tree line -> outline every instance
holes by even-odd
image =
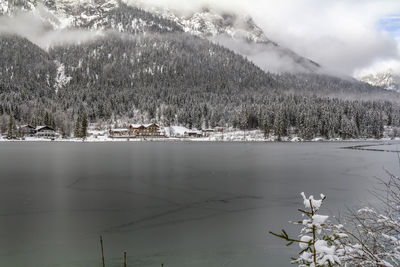
[[[48,123],[66,136],[78,133],[76,124],[82,129],[83,113],[88,122],[111,126],[120,121],[143,123],[156,122],[162,125],[183,125],[189,128],[232,127],[243,129],[262,129],[266,136],[274,134],[278,137],[295,134],[305,139],[321,136],[328,138],[340,138],[381,137],[385,126],[399,127],[399,94],[382,90],[357,81],[316,74],[276,74],[266,73],[245,58],[225,48],[200,38],[184,33],[173,27],[173,23],[148,14],[143,11],[136,11],[142,20],[145,31],[128,31],[124,34],[109,32],[95,40],[80,44],[58,45],[45,51],[24,38],[13,35],[0,35],[0,130],[5,133],[10,115],[17,124],[43,125]],[[112,16],[116,21],[103,27],[110,27],[120,19],[127,23],[133,18],[125,10],[115,10]]]

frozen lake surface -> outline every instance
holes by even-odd
[[[279,232],[282,227],[294,234],[296,229],[287,222],[298,219],[297,208],[301,207],[300,192],[316,194],[323,193],[329,197],[321,214],[327,214],[371,200],[368,191],[376,185],[375,177],[386,178],[383,167],[397,174],[399,170],[397,153],[362,150],[340,149],[345,146],[360,145],[360,143],[224,143],[157,142],[129,143],[52,143],[6,142],[0,144],[0,266],[39,266],[100,266],[99,234],[104,237],[107,267],[122,266],[123,250],[128,252],[128,266],[159,266],[184,267],[227,266],[232,267],[255,266],[291,266],[289,258],[297,253],[284,247],[285,243],[267,234],[269,230]]]

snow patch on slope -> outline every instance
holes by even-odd
[[[362,81],[370,84],[375,86],[379,86],[384,88],[387,90],[391,90],[395,91],[400,92],[400,61],[396,60],[387,60],[385,61],[380,61],[373,64],[369,67],[362,69],[358,70],[354,73],[354,77]]]
[[[55,83],[55,90],[56,94],[58,93],[59,89],[61,89],[67,85],[68,85],[72,78],[72,77],[67,76],[65,73],[65,66],[58,61],[54,61],[57,66],[57,73]]]
[[[377,73],[369,74],[360,78],[361,81],[368,83],[375,86],[379,86],[384,88],[387,90],[391,90],[395,91],[400,92],[400,72],[399,74],[395,74],[395,72],[391,69],[385,70],[387,71]]]

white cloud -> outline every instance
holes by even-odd
[[[379,29],[378,23],[381,18],[400,14],[400,0],[394,0],[273,0],[199,0],[195,1],[169,0],[124,0],[130,2],[138,2],[173,9],[185,13],[200,9],[205,6],[214,7],[218,10],[231,11],[250,14],[263,29],[269,38],[291,49],[300,54],[313,60],[334,71],[346,74],[350,74],[379,60],[392,59],[400,59],[396,39],[390,34]]]
[[[0,34],[16,34],[26,38],[44,49],[48,49],[50,46],[64,44],[75,44],[90,41],[102,35],[102,32],[94,32],[83,30],[75,29],[53,30],[53,27],[48,23],[50,18],[43,16],[48,14],[40,14],[36,12],[27,13],[21,12],[11,17],[4,16],[0,18]]]
[[[354,76],[358,78],[361,78],[371,74],[380,73],[390,71],[396,74],[400,74],[400,61],[392,59],[393,60],[390,60],[378,61],[369,66],[365,68],[359,69],[355,71]]]
[[[336,72],[347,74],[359,73],[371,66],[374,68],[382,62],[393,62],[400,61],[400,30],[393,26],[399,24],[400,10],[400,0],[260,0],[122,0],[126,2],[139,3],[177,10],[183,14],[194,12],[204,7],[214,8],[219,11],[232,12],[251,15],[269,38],[293,50],[299,54],[311,59]],[[36,16],[29,14],[21,14],[13,18],[0,18],[0,32],[11,32],[20,34],[43,47],[59,42],[77,42],[89,40],[95,38],[97,34],[78,30],[70,31],[49,31],[43,23],[43,14]],[[379,22],[382,17],[389,23],[393,20],[391,26],[391,33],[383,31]],[[289,63],[285,61],[281,64],[281,58],[271,58],[278,70]]]

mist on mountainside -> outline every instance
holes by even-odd
[[[34,12],[18,11],[13,17],[5,16],[0,16],[0,34],[13,34],[24,37],[42,48],[47,49],[51,46],[69,44],[77,44],[91,40],[92,40],[102,35],[101,31],[89,31],[84,29],[72,28],[56,29],[50,22],[58,23],[58,21],[56,17],[44,8],[46,7],[40,5]]]
[[[254,63],[262,69],[268,72],[277,73],[282,73],[289,72],[293,73],[310,72],[324,72],[320,69],[320,65],[309,60],[303,58],[295,54],[289,50],[278,46],[274,43],[257,43],[239,39],[234,39],[224,36],[218,36],[210,38],[211,41],[226,47],[244,56]]]

